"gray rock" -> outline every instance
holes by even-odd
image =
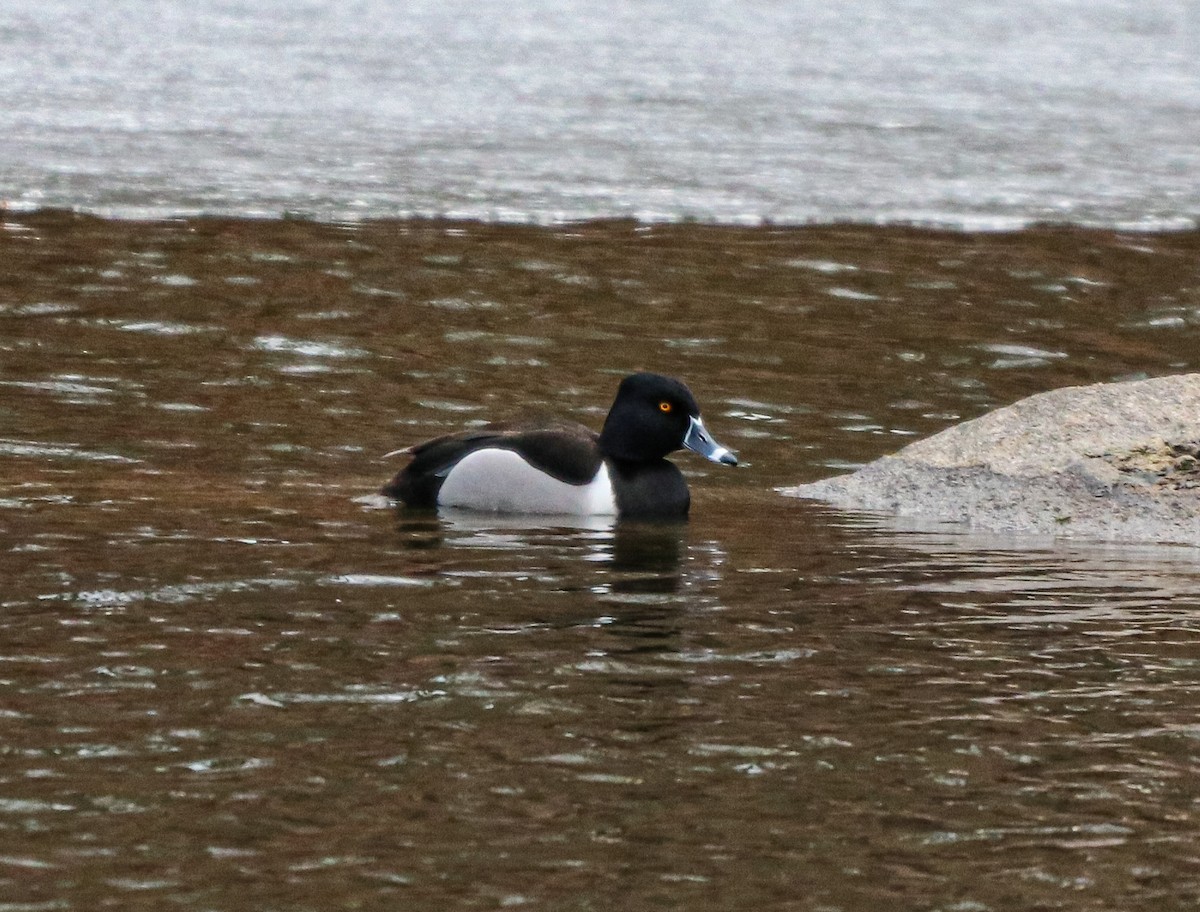
[[[1200,373],[1144,380],[1059,389],[1035,395],[922,440],[850,474],[781,490],[788,495],[822,500],[846,508],[886,512],[919,519],[962,522],[976,529],[1001,532],[1036,533],[1106,540],[1200,544]]]

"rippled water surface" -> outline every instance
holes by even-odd
[[[192,214],[391,218],[419,214],[535,222],[619,216],[651,221],[783,222],[878,221],[1009,227],[1047,220],[1106,225],[1195,225],[1200,213],[1200,4],[1190,0],[870,0],[830,4],[749,0],[528,0],[492,4],[453,0],[224,0],[85,2],[78,0],[5,0],[0,10],[0,199],[19,207],[62,207],[129,216]]]
[[[447,222],[114,222],[47,213],[4,221],[0,260],[0,910],[443,908],[1147,909],[1184,908],[1199,894],[1200,594],[1195,550],[977,536],[955,528],[909,528],[778,496],[774,488],[843,470],[981,411],[1054,386],[1200,368],[1200,240],[1195,233],[1147,235],[1050,228],[989,236],[866,228],[754,229],[598,223],[549,230]],[[398,466],[381,454],[456,426],[541,409],[599,426],[619,376],[638,367],[676,373],[692,383],[713,432],[744,458],[736,471],[679,455],[694,491],[691,523],[668,527],[417,516],[380,507],[369,496]]]

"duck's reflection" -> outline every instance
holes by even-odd
[[[680,523],[667,524],[630,522],[617,524],[613,531],[610,555],[610,566],[614,574],[610,587],[612,592],[647,593],[670,593],[678,591],[682,585],[682,566],[687,547],[687,525]]]
[[[524,571],[537,575],[539,569],[573,588],[585,588],[596,594],[673,594],[685,586],[684,570],[688,554],[687,523],[620,522],[613,517],[545,516],[515,516],[444,510],[437,514],[400,511],[398,528],[404,548],[426,552],[437,552],[450,563],[460,565],[453,557],[465,550],[477,553],[505,552],[508,558],[503,575]]]

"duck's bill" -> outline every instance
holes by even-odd
[[[718,443],[709,433],[699,417],[692,417],[689,429],[683,441],[684,447],[714,462],[729,465],[737,465],[738,461],[736,456],[732,451]]]

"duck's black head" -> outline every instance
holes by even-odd
[[[628,376],[622,380],[600,436],[600,449],[604,455],[621,461],[647,463],[659,460],[676,450],[687,447],[713,461],[731,465],[737,465],[737,459],[731,451],[717,443],[708,433],[701,420],[699,407],[693,395],[686,385],[677,379],[649,372],[643,372]]]

